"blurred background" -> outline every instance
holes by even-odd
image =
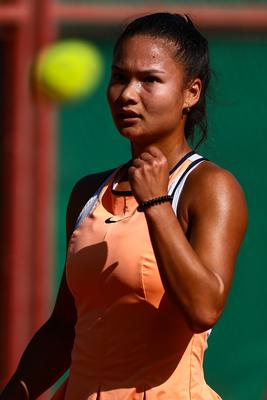
[[[130,158],[129,144],[118,135],[112,123],[105,97],[110,68],[113,44],[122,27],[129,19],[147,12],[166,11],[188,14],[209,40],[213,75],[208,107],[209,121],[209,140],[198,151],[230,171],[238,178],[246,193],[249,210],[249,228],[241,250],[230,296],[224,313],[211,335],[205,361],[206,380],[226,400],[266,400],[267,382],[267,342],[266,281],[267,277],[266,246],[267,229],[265,219],[267,185],[265,164],[267,139],[267,1],[231,0],[211,1],[160,1],[118,0],[114,1],[86,0],[0,0],[0,192],[0,250],[1,254],[0,275],[0,389],[10,377],[29,338],[46,319],[51,311],[63,269],[65,256],[65,215],[69,194],[74,184],[81,176],[114,167]],[[93,93],[74,102],[56,104],[38,95],[34,96],[30,89],[30,73],[32,62],[43,47],[58,40],[68,38],[82,39],[96,46],[104,59],[104,72],[100,84]]]

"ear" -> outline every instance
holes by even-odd
[[[192,81],[189,84],[186,88],[185,90],[184,103],[183,108],[186,109],[190,108],[195,105],[198,101],[200,97],[202,87],[202,83],[200,79],[198,78],[197,78]]]

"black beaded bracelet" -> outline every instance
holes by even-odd
[[[139,204],[139,205],[137,209],[139,211],[144,211],[145,209],[150,207],[156,205],[167,202],[172,202],[173,198],[173,196],[169,195],[166,195],[162,196],[145,201]]]

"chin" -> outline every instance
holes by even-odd
[[[124,137],[128,139],[132,144],[135,144],[139,146],[146,146],[153,145],[154,142],[155,144],[155,138],[154,138],[150,135],[139,132],[135,130],[127,129],[122,129],[124,130],[120,130],[120,134]]]
[[[131,140],[138,139],[138,138],[144,136],[138,130],[133,127],[118,127],[118,129],[120,133],[122,136]]]

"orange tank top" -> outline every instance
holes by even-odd
[[[113,174],[103,186],[93,210],[81,220],[72,235],[68,248],[66,267],[67,282],[74,297],[77,310],[76,334],[69,377],[65,385],[55,397],[67,400],[210,400],[221,399],[205,382],[203,371],[203,357],[207,344],[208,332],[194,334],[187,325],[180,311],[169,298],[163,287],[151,243],[144,213],[138,212],[135,198],[128,192],[115,192],[112,188]],[[170,189],[180,193],[190,168],[196,166],[200,157],[190,152],[177,166],[170,176]],[[176,209],[178,200],[176,195]]]

